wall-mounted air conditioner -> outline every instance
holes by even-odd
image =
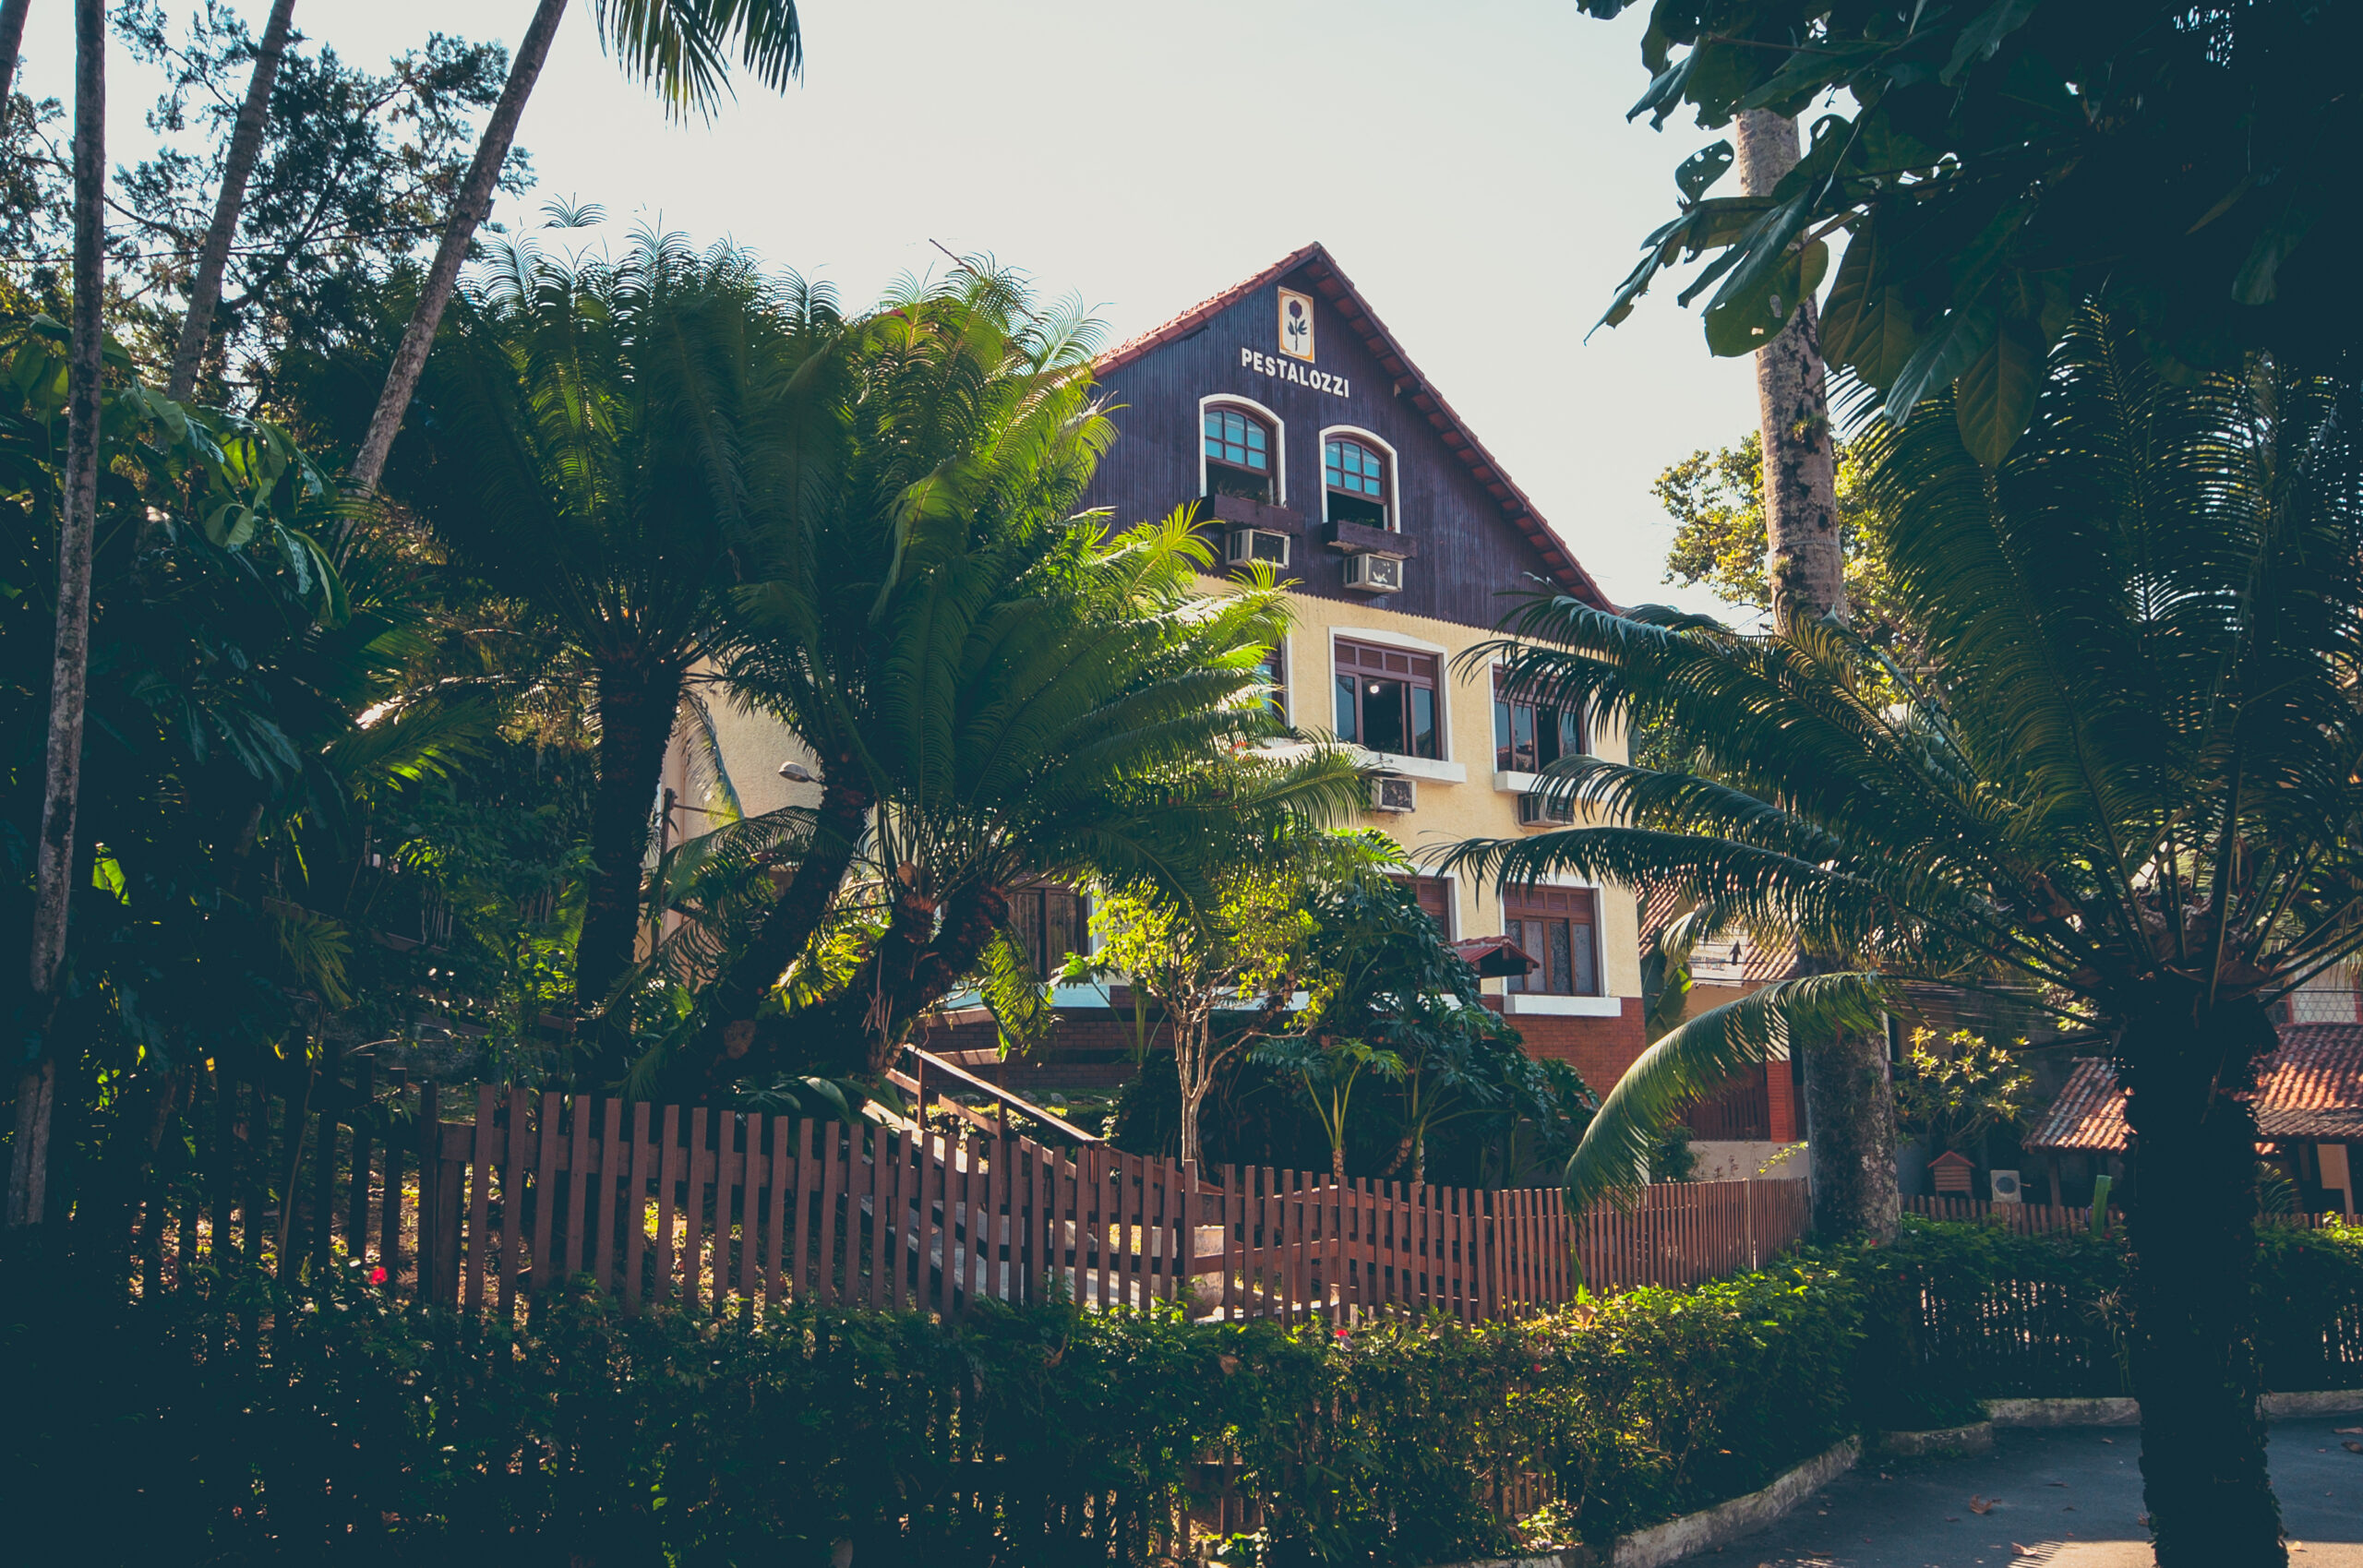
[[[1374,593],[1396,593],[1403,590],[1405,562],[1398,558],[1369,553],[1358,553],[1348,556],[1344,564],[1345,585],[1349,589]]]
[[[1414,781],[1404,777],[1381,777],[1376,780],[1373,799],[1373,809],[1379,812],[1391,813],[1409,813],[1416,810],[1416,790]]]
[[[2018,1204],[2024,1203],[2020,1172],[2014,1170],[1994,1169],[1989,1174],[1992,1203]]]
[[[1518,797],[1518,820],[1521,826],[1569,825],[1574,821],[1573,801],[1540,793],[1522,793]]]
[[[1253,561],[1265,561],[1284,569],[1289,561],[1289,536],[1283,533],[1253,528],[1238,528],[1229,531],[1226,537],[1225,560],[1229,566],[1242,566]]]

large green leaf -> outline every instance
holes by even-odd
[[[1821,323],[1823,353],[1830,363],[1850,368],[1865,384],[1885,390],[1918,348],[1919,339],[1903,290],[1888,282],[1884,243],[1875,221],[1855,232],[1831,288]]]
[[[1987,351],[1959,377],[1955,389],[1955,411],[1964,446],[1987,469],[1997,467],[2027,427],[2043,383],[2046,348],[2036,322],[2014,316],[2004,318]]]
[[[1780,267],[1765,271],[1753,290],[1728,297],[1721,296],[1703,312],[1704,329],[1711,351],[1719,356],[1733,357],[1756,352],[1780,332],[1803,299],[1817,289],[1828,269],[1829,254],[1827,244],[1817,241],[1802,251],[1792,253]]]
[[[1901,422],[1919,402],[1946,389],[1986,352],[1998,328],[1996,310],[1990,304],[1982,302],[1952,307],[1925,337],[1889,386],[1883,412],[1890,422]]]

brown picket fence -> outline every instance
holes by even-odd
[[[1923,1218],[1997,1225],[2016,1234],[2040,1235],[2064,1231],[2089,1231],[2093,1224],[2092,1209],[2086,1207],[1997,1203],[1950,1195],[1910,1195],[1903,1200],[1904,1212]],[[2261,1215],[2259,1224],[2284,1228],[2318,1229],[2340,1223],[2342,1216],[2328,1212]],[[2102,1230],[2122,1236],[2126,1227],[2125,1210],[2112,1206],[2105,1212]]]
[[[1024,1302],[1061,1294],[1094,1307],[1185,1301],[1196,1316],[1351,1319],[1385,1310],[1441,1313],[1472,1322],[1513,1317],[1571,1299],[1578,1290],[1685,1284],[1759,1266],[1808,1228],[1804,1183],[1770,1181],[1654,1185],[1631,1203],[1571,1215],[1556,1189],[1478,1189],[1333,1179],[1329,1173],[1224,1167],[1217,1176],[1090,1142],[1063,1149],[987,1127],[824,1120],[498,1087],[374,1086],[364,1065],[350,1084],[325,1074],[291,1095],[236,1083],[216,1096],[185,1169],[162,1172],[138,1226],[141,1279],[159,1291],[202,1264],[294,1269],[305,1257],[357,1268],[418,1300],[511,1318],[540,1288],[586,1275],[632,1311],[658,1303],[718,1313],[786,1300],[961,1314],[978,1298]]]

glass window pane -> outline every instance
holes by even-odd
[[[1531,950],[1525,948],[1525,923],[1516,919],[1505,921],[1505,933],[1509,941],[1532,957]],[[1529,984],[1527,974],[1522,973],[1507,976],[1505,988],[1516,992],[1522,992],[1528,989]]]
[[[1531,772],[1535,768],[1534,710],[1528,704],[1514,702],[1511,706],[1512,732],[1513,771]]]
[[[1574,994],[1571,947],[1571,928],[1567,921],[1554,920],[1546,923],[1550,952],[1548,961],[1549,990],[1556,994]]]
[[[1579,716],[1574,708],[1565,708],[1559,711],[1560,749],[1563,756],[1576,756],[1583,754],[1586,748]]]
[[[1433,759],[1439,757],[1435,721],[1435,693],[1428,688],[1415,687],[1409,692],[1412,716],[1412,755]]]
[[[1578,923],[1573,928],[1574,949],[1574,994],[1589,996],[1602,994],[1599,977],[1594,927]]]
[[[1349,674],[1339,674],[1336,678],[1336,730],[1339,740],[1350,743],[1358,740],[1356,689],[1356,678]]]
[[[1511,732],[1511,704],[1497,700],[1493,705],[1495,757],[1495,768],[1500,771],[1511,771],[1513,763],[1513,756]]]
[[[1362,745],[1371,750],[1397,755],[1411,755],[1407,726],[1406,688],[1400,681],[1362,679],[1361,685]]]

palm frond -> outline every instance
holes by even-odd
[[[1646,1184],[1648,1155],[1682,1107],[1713,1092],[1738,1072],[1770,1060],[1796,1042],[1842,1032],[1864,1032],[1879,1028],[1884,983],[1876,972],[1845,972],[1782,980],[1684,1022],[1648,1048],[1626,1071],[1601,1104],[1566,1168],[1565,1183],[1570,1203],[1578,1207]]]

